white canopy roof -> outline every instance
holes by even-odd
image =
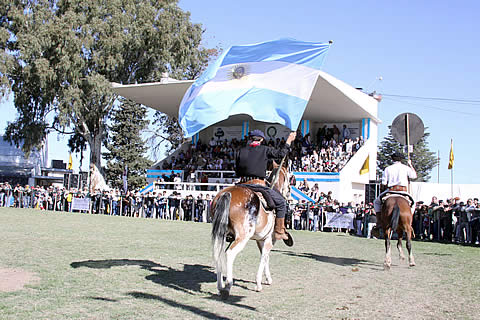
[[[328,122],[352,122],[364,118],[370,118],[377,122],[381,122],[377,119],[377,110],[378,102],[372,97],[360,91],[324,72],[321,72],[303,116],[303,118],[315,121]],[[159,82],[142,84],[124,85],[116,83],[112,83],[113,90],[119,95],[174,117],[178,117],[178,108],[185,93],[194,81],[192,80],[180,81],[170,78],[166,78]]]

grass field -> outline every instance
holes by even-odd
[[[413,246],[417,267],[409,268],[406,262],[400,260],[394,249],[392,270],[383,272],[384,245],[382,240],[370,240],[337,233],[294,232],[296,246],[289,248],[278,242],[271,255],[272,284],[259,293],[254,291],[254,279],[260,257],[253,241],[240,253],[234,266],[235,283],[229,301],[223,301],[217,296],[215,272],[211,266],[210,224],[152,220],[0,208],[0,268],[22,270],[35,273],[38,279],[21,290],[10,292],[0,292],[0,319],[263,319],[364,318],[373,319],[394,318],[427,319],[480,319],[480,248],[414,241]]]

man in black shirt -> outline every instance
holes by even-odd
[[[264,180],[266,176],[267,163],[269,159],[280,159],[287,156],[291,142],[295,139],[296,133],[294,132],[290,133],[285,145],[278,148],[270,147],[261,144],[265,138],[264,133],[259,130],[253,130],[250,134],[250,139],[246,145],[238,150],[236,157],[236,175],[241,178],[242,183],[257,179]],[[286,199],[277,191],[264,186],[259,185],[258,188],[260,188],[271,197],[275,205],[276,215],[274,235],[276,240],[289,240],[288,235],[285,229],[285,225],[284,221],[286,212]]]

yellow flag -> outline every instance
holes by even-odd
[[[360,170],[360,175],[362,175],[369,172],[369,157],[368,155],[361,169]]]
[[[450,151],[449,158],[448,168],[449,170],[453,168],[454,162],[453,145],[453,138],[451,141],[451,147]]]
[[[69,159],[67,168],[68,170],[72,170],[73,166],[72,156],[70,152],[69,157]]]

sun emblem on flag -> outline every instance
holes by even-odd
[[[232,68],[229,74],[229,78],[232,79],[236,79],[238,80],[243,78],[248,75],[249,71],[248,65],[237,65],[233,67]]]

